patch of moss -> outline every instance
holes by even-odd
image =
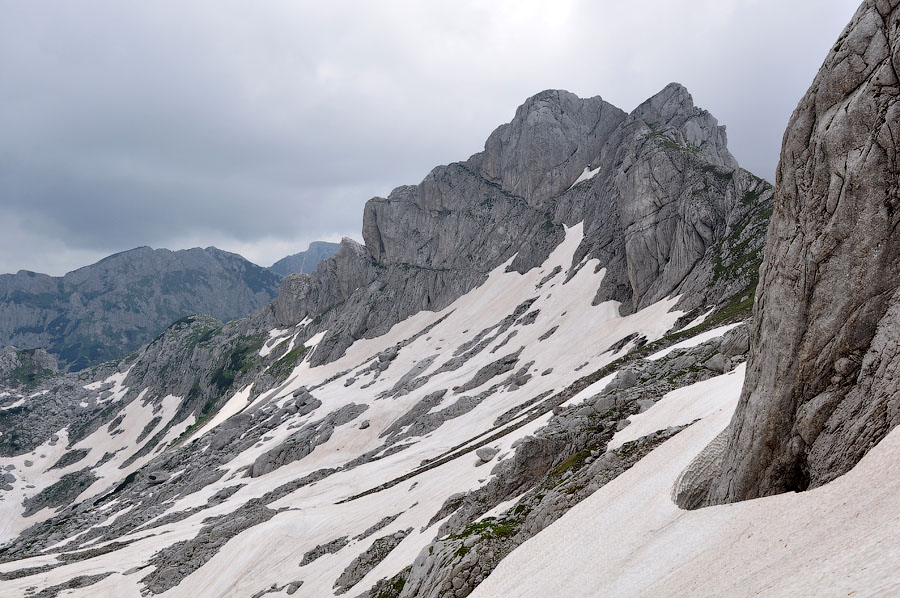
[[[520,515],[516,517],[499,519],[492,517],[488,517],[480,521],[468,524],[461,532],[449,536],[450,539],[465,539],[475,535],[483,539],[508,537],[515,534],[524,517]],[[470,550],[466,547],[462,554],[466,553]],[[460,554],[458,550],[456,554]]]
[[[590,450],[585,449],[571,455],[551,471],[551,475],[562,475],[567,471],[571,469],[577,469],[582,466],[586,458],[590,456]]]
[[[219,395],[223,394],[231,388],[236,377],[245,372],[259,362],[258,353],[262,345],[262,340],[250,338],[230,352],[222,366],[215,370],[211,378],[211,383],[217,388]]]

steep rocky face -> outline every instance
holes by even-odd
[[[274,272],[283,276],[287,276],[294,273],[302,273],[309,274],[315,271],[319,263],[323,260],[335,254],[339,244],[319,241],[311,243],[306,251],[297,253],[283,258],[274,263],[269,269]]]
[[[398,187],[386,198],[373,198],[366,204],[363,221],[364,246],[345,239],[334,257],[324,261],[315,274],[286,278],[273,310],[280,325],[287,326],[309,317],[317,319],[310,331],[329,330],[314,359],[320,364],[338,358],[355,339],[376,336],[421,309],[439,310],[484,281],[491,270],[512,259],[508,267],[521,273],[543,262],[564,236],[564,228],[585,221],[586,236],[574,259],[597,258],[607,271],[595,301],[620,301],[622,314],[630,313],[669,296],[682,295],[680,307],[686,311],[733,301],[750,306],[772,192],[769,184],[739,168],[727,149],[725,132],[712,115],[697,107],[684,87],[673,82],[628,115],[597,97],[583,100],[565,91],[545,91],[524,102],[511,122],[498,128],[487,140],[484,151],[465,161],[435,168],[419,185]]]
[[[242,317],[273,300],[280,282],[280,276],[245,260],[240,256],[213,248],[178,251],[142,247],[105,258],[97,263],[57,277],[23,271],[13,275],[0,275],[0,343],[25,348],[41,347],[56,355],[62,365],[74,370],[124,355],[150,340],[173,321],[190,314],[205,313],[224,320]]]
[[[693,99],[684,87],[674,82],[635,109],[607,142],[591,167],[597,174],[581,214],[577,208],[566,219],[586,218],[585,251],[603,262],[608,272],[596,300],[615,299],[624,303],[622,311],[627,314],[668,296],[680,294],[686,298],[681,306],[690,309],[706,304],[710,297],[728,298],[746,291],[758,266],[772,188],[764,181],[739,168],[727,149],[725,131],[711,114],[693,105]],[[569,208],[562,201],[558,211]]]
[[[712,483],[708,501],[720,503],[819,486],[847,471],[900,421],[898,319],[900,315],[900,252],[897,141],[900,137],[900,84],[896,71],[900,56],[900,1],[866,0],[833,47],[814,82],[794,112],[785,135],[779,168],[775,208],[770,226],[754,316],[751,354],[742,398],[731,426],[721,472]]]

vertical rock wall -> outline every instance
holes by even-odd
[[[721,471],[711,484],[707,503],[721,503],[818,486],[846,472],[900,420],[900,208],[897,145],[900,140],[900,9],[898,0],[866,0],[832,48],[812,85],[795,110],[785,134],[776,187],[775,207],[768,234],[755,308],[752,347],[744,389],[730,431]]]

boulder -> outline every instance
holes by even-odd
[[[499,451],[499,449],[487,446],[483,446],[476,450],[476,456],[483,462],[488,462],[496,456]]]

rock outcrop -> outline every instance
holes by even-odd
[[[900,58],[900,2],[893,0],[866,0],[834,45],[812,85],[795,110],[787,128],[778,171],[777,190],[755,309],[748,371],[741,399],[731,426],[720,472],[712,480],[707,503],[727,502],[820,486],[849,470],[900,421],[900,344],[897,333],[900,316],[900,219],[898,144],[900,137],[900,82],[897,69]]]
[[[11,346],[0,349],[0,381],[4,386],[15,387],[30,387],[43,378],[58,372],[58,364],[56,358],[42,349],[24,350],[19,350]]]
[[[24,271],[0,276],[0,344],[30,349],[40,347],[57,356],[61,365],[72,370],[80,370],[100,362],[121,357],[151,340],[175,320],[193,314],[209,314],[224,321],[242,317],[271,302],[281,282],[280,275],[255,265],[238,255],[213,248],[173,251],[141,247],[114,255],[60,277]]]

